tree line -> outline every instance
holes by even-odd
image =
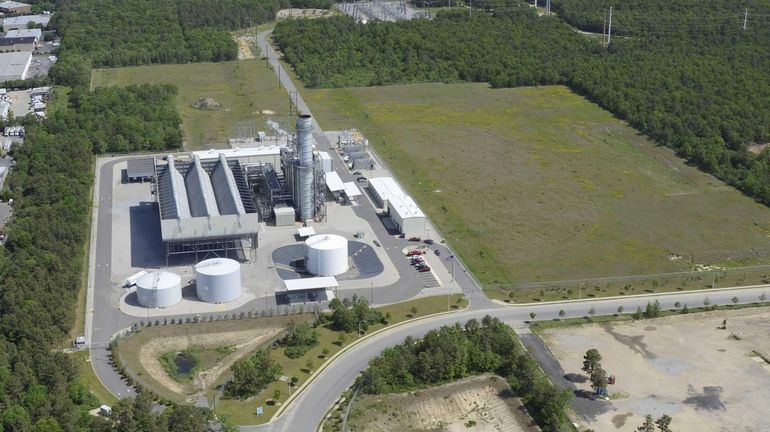
[[[752,145],[770,143],[770,60],[766,48],[770,40],[768,26],[759,26],[743,31],[738,21],[728,19],[731,30],[704,31],[703,27],[685,26],[682,31],[613,38],[610,47],[603,47],[597,40],[585,37],[557,17],[539,17],[529,9],[510,8],[492,13],[479,12],[470,17],[465,12],[442,12],[433,20],[417,20],[392,23],[375,22],[363,25],[346,16],[319,20],[293,20],[279,23],[274,32],[275,40],[302,80],[310,87],[334,87],[380,85],[417,82],[488,82],[494,87],[564,84],[598,104],[660,143],[673,148],[682,157],[761,202],[770,205],[770,154],[766,151],[756,155],[749,151]],[[718,0],[714,12],[700,6],[701,13],[718,15],[720,8],[729,9],[727,0]],[[598,0],[581,0],[580,4],[593,1],[596,10],[602,3]],[[663,1],[650,2],[664,13]]]
[[[100,89],[93,93],[81,88],[73,90],[69,97],[69,109],[52,112],[48,120],[40,125],[34,118],[25,119],[26,133],[24,146],[12,148],[17,163],[6,182],[4,195],[14,199],[13,216],[5,227],[9,238],[4,248],[0,248],[0,395],[0,429],[7,431],[68,431],[90,429],[92,418],[87,412],[95,403],[77,380],[78,367],[69,356],[54,350],[67,336],[74,320],[76,299],[86,264],[83,251],[88,238],[91,187],[93,183],[93,152],[173,149],[180,145],[179,118],[173,108],[174,87],[142,85],[125,88]]]
[[[272,20],[278,10],[289,5],[288,0],[223,0],[214,2],[199,0],[62,0],[50,24],[62,37],[59,61],[52,68],[51,74],[57,83],[69,86],[87,84],[91,67],[116,67],[162,63],[179,63],[233,60],[237,58],[237,47],[229,30],[260,24]]]
[[[516,395],[522,399],[530,414],[544,431],[557,431],[568,422],[566,411],[571,400],[569,392],[556,388],[539,368],[536,362],[528,355],[511,329],[496,318],[485,316],[481,321],[471,320],[463,325],[445,326],[429,332],[421,339],[409,337],[401,344],[387,349],[370,361],[369,367],[358,380],[362,390],[369,394],[399,393],[448,382],[469,376],[491,372],[505,377]]]

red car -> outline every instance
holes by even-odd
[[[421,255],[425,253],[425,251],[416,249],[408,252],[407,251],[407,256],[411,257],[413,256],[417,256]]]
[[[421,268],[417,271],[422,273],[424,272],[428,272],[432,269],[430,267],[426,266]]]

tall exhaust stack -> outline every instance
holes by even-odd
[[[296,125],[296,139],[297,149],[299,156],[299,191],[295,199],[299,199],[299,206],[300,220],[305,221],[314,219],[314,183],[312,145],[312,135],[313,125],[311,116],[302,114],[298,117]]]

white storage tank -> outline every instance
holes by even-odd
[[[138,279],[135,283],[138,303],[143,306],[149,308],[163,308],[172,306],[180,302],[182,298],[181,283],[181,277],[177,274],[165,271],[149,272]]]
[[[237,261],[225,258],[213,258],[202,261],[195,266],[196,282],[196,292],[199,299],[205,302],[212,303],[224,303],[233,301],[240,297],[242,291],[240,265]]]
[[[305,264],[307,272],[319,276],[335,276],[344,273],[348,270],[348,240],[341,236],[332,234],[323,234],[309,237],[306,241]]]

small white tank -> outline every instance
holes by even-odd
[[[309,237],[306,241],[305,264],[307,272],[319,276],[335,276],[344,273],[348,270],[348,240],[341,236],[332,234],[322,234]]]
[[[137,299],[139,304],[148,308],[163,308],[172,306],[180,302],[182,298],[181,283],[181,277],[177,274],[165,271],[149,272],[137,280],[136,284]]]
[[[235,260],[224,258],[214,258],[202,261],[195,266],[196,282],[196,292],[199,299],[205,302],[212,303],[224,303],[233,301],[240,297],[242,290],[240,268],[240,264]]]

